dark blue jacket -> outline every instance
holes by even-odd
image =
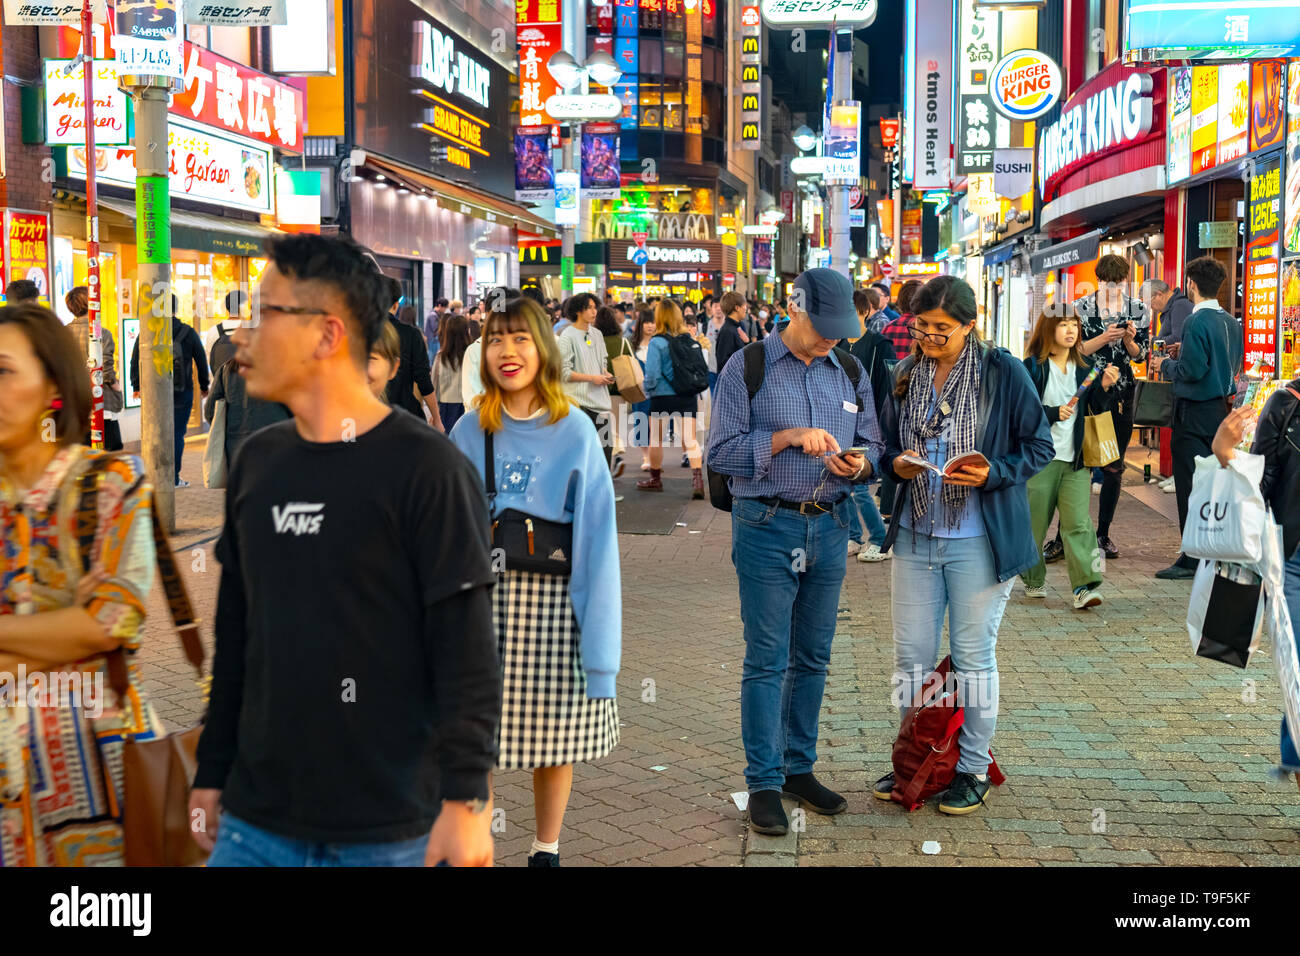
[[[1036,565],[1041,556],[1034,541],[1026,489],[1026,481],[1049,464],[1056,454],[1049,427],[1037,391],[1024,366],[1009,351],[981,344],[981,383],[977,409],[976,447],[990,462],[988,480],[980,490],[981,512],[993,555],[997,580],[1006,581]],[[899,435],[900,399],[893,394],[882,410],[881,422],[886,451],[881,470],[897,482],[897,494],[884,549],[891,548],[896,539],[902,514],[911,507],[910,496],[911,480],[900,478],[892,469],[893,460],[903,451]],[[895,382],[909,374],[917,359],[911,355],[894,367]]]

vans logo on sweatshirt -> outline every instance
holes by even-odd
[[[323,518],[323,503],[289,503],[283,506],[272,506],[272,515],[276,533],[281,534],[291,533],[297,536],[307,534],[318,535]]]

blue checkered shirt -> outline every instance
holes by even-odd
[[[791,353],[778,333],[763,340],[766,377],[751,404],[744,379],[744,350],[734,353],[718,376],[711,421],[708,467],[729,477],[730,492],[738,498],[775,496],[793,501],[811,500],[823,476],[827,480],[817,497],[820,502],[841,499],[851,488],[850,480],[826,473],[823,460],[807,455],[798,447],[785,448],[774,458],[770,452],[773,434],[789,428],[819,427],[834,436],[841,449],[864,446],[874,475],[884,449],[873,400],[870,376],[865,368],[860,374],[856,395],[847,373],[836,363],[846,359],[835,353],[806,365]]]

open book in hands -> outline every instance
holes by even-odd
[[[936,465],[925,459],[916,456],[905,454],[899,456],[898,460],[907,463],[923,467],[945,477],[951,477],[968,465],[985,466],[989,465],[988,459],[981,453],[976,450],[968,453],[950,458],[942,467]]]

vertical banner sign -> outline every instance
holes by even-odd
[[[1191,174],[1195,175],[1218,164],[1218,66],[1197,66],[1192,69],[1191,110]]]
[[[1250,73],[1250,63],[1224,65],[1219,67],[1218,117],[1219,165],[1243,158],[1248,151],[1248,138],[1250,107],[1249,85]]]
[[[915,69],[914,114],[908,119],[914,129],[911,139],[914,152],[910,165],[913,187],[919,189],[949,189],[951,177],[953,63],[953,24],[951,0],[916,0],[918,23],[925,27],[915,31]],[[991,60],[984,62],[982,48],[974,51],[972,56],[979,56],[985,73],[996,58],[996,45],[990,48]],[[996,18],[999,14],[981,10],[980,17]]]
[[[917,0],[904,0],[904,15],[902,106],[900,137],[901,150],[894,162],[894,178],[900,182],[912,183],[914,178],[915,136],[915,94],[917,86]]]
[[[904,207],[902,213],[901,236],[901,253],[903,262],[920,262],[922,258],[922,219],[923,209],[919,201],[909,199],[904,201]]]
[[[1285,264],[1282,278],[1281,337],[1281,354],[1279,376],[1282,381],[1290,381],[1297,376],[1297,338],[1300,334],[1300,259],[1292,259]]]
[[[621,82],[610,91],[624,104],[620,121],[621,129],[635,130],[640,125],[639,108],[639,15],[638,0],[610,0],[615,5],[614,42],[614,58],[622,73]]]
[[[184,15],[185,24],[233,27],[257,27],[287,24],[286,0],[212,0],[188,0]]]
[[[551,56],[562,48],[563,21],[560,0],[516,0],[517,18],[516,37],[517,41],[520,99],[520,126],[531,126],[547,124],[552,121],[545,111],[545,103],[550,96],[561,91],[545,66]]]
[[[1000,12],[976,6],[974,0],[961,0],[961,28],[957,55],[960,96],[959,106],[958,177],[978,173],[992,173],[996,129],[989,89],[990,72],[1000,57]]]
[[[12,281],[26,279],[35,283],[39,292],[39,297],[49,304],[52,290],[50,260],[50,222],[48,214],[32,212],[6,211],[3,218],[4,230],[4,248],[3,252],[4,274],[0,279],[6,287]]]
[[[1251,72],[1250,152],[1255,152],[1281,144],[1284,132],[1285,88],[1285,63],[1279,59],[1252,62]]]
[[[577,170],[560,170],[555,172],[555,208],[554,221],[557,226],[577,226],[579,217],[579,188],[580,176]]]
[[[740,124],[739,149],[758,150],[761,146],[761,40],[762,30],[759,6],[755,4],[747,4],[741,7],[740,58],[742,77],[739,114]]]
[[[830,124],[824,142],[824,156],[823,181],[828,184],[857,184],[861,176],[859,153],[861,106],[860,101],[847,100],[836,103],[832,108]]]
[[[783,222],[788,223],[793,223],[795,215],[795,195],[793,190],[783,190],[781,193],[781,207],[783,215]]]
[[[752,266],[755,272],[770,272],[772,268],[772,241],[767,239],[753,239]]]
[[[137,0],[130,3],[118,3],[115,8],[116,30],[113,42],[118,74],[124,76],[160,76],[176,78],[184,78],[183,41],[179,31],[180,21],[180,0]]]
[[[1300,255],[1300,60],[1293,60],[1288,65],[1286,121],[1286,147],[1285,152],[1287,157],[1284,242],[1288,255]]]
[[[555,186],[553,156],[550,146],[550,132],[548,126],[516,129],[514,137],[515,153],[515,193],[517,201],[546,202],[553,198]]]
[[[1260,162],[1250,183],[1247,207],[1246,283],[1245,296],[1245,361],[1247,369],[1262,365],[1263,378],[1270,379],[1274,376],[1276,358],[1279,278],[1279,235],[1281,224],[1281,187],[1280,155]]]
[[[137,264],[165,264],[171,262],[170,229],[170,207],[167,176],[139,176],[137,180]]]
[[[617,122],[605,123],[585,123],[582,129],[581,154],[581,189],[589,199],[617,199],[621,197],[620,126]]]

